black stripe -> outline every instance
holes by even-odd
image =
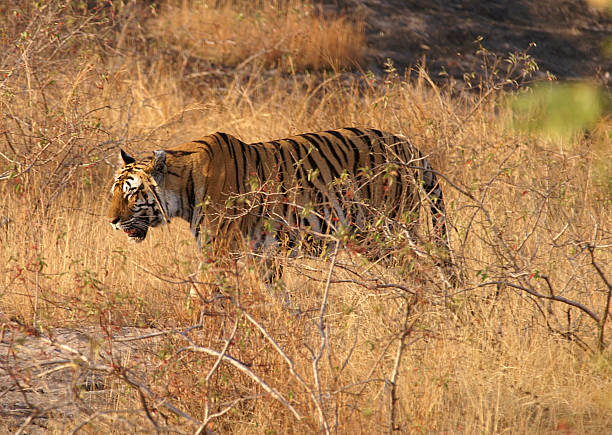
[[[314,207],[319,209],[319,213],[322,210],[318,207],[324,207],[325,202],[329,202],[330,213],[333,213],[333,209],[331,203],[331,198],[320,188],[314,184],[315,178],[311,178],[314,180],[310,182],[312,186],[312,193],[314,193]],[[311,169],[317,169],[318,166],[314,160],[312,153],[306,148],[305,144],[299,143],[299,146],[303,146],[306,153],[305,157],[309,164]],[[323,233],[330,233],[331,228],[330,223],[328,220],[322,218],[316,217],[319,221],[320,226]],[[324,189],[327,190],[325,180],[321,184]],[[308,178],[303,171],[304,180],[307,182]],[[311,193],[310,197],[312,198]]]
[[[314,159],[313,154],[312,152],[305,147],[304,148],[306,152],[305,156],[307,160],[310,165],[310,169],[314,169],[313,170],[318,168],[318,166]],[[324,181],[323,184],[325,184]],[[316,189],[319,190],[321,189]]]
[[[341,167],[343,160],[338,154],[335,146],[328,138],[321,134],[311,134],[313,133],[307,135],[321,142],[322,145],[325,145],[320,149],[322,154],[326,149],[330,151],[333,157]],[[327,160],[331,161],[331,158],[327,157]]]
[[[279,142],[275,141],[273,143],[278,145],[282,160],[278,170],[282,172],[293,173],[288,170],[290,166],[294,165],[293,157],[288,149]],[[295,168],[296,173],[297,175],[297,168]],[[291,187],[293,186],[287,186],[284,188]],[[289,139],[286,141],[290,143]]]
[[[271,153],[274,160],[274,167],[269,169],[270,172],[269,177],[272,178],[275,183],[278,181],[280,187],[279,191],[284,192],[286,191],[285,179],[285,175],[290,175],[283,169],[282,154],[280,154],[280,150],[278,142],[274,141],[270,143],[272,143],[275,148],[270,151],[270,150],[264,148],[265,153]],[[284,213],[287,207],[286,203],[283,208]]]
[[[234,138],[234,142],[233,140],[232,143],[236,143],[236,141],[240,148],[240,156],[242,159],[242,166],[243,170],[241,175],[240,173],[240,179],[244,181],[248,179],[249,174],[247,172],[247,153],[245,149],[245,145],[246,145],[243,141]]]
[[[359,166],[360,157],[359,150],[355,143],[337,130],[332,130],[328,132],[333,135],[340,140],[352,151],[354,160],[353,165],[352,172],[351,176],[356,177]],[[348,163],[348,156],[347,161]]]
[[[331,160],[321,151],[323,147],[321,148],[317,140],[319,136],[311,137],[311,133],[306,135],[302,135],[306,140],[315,146],[319,154],[330,169],[331,175],[333,179],[339,178],[340,174],[339,174],[337,169]],[[321,173],[321,169],[312,158],[311,160],[312,164],[312,169],[318,169]],[[310,152],[309,157],[313,154]],[[329,183],[333,180],[328,180]]]
[[[292,155],[287,149],[289,147],[283,145],[280,141],[272,141],[271,143],[278,149],[280,160],[278,167],[279,174],[281,175],[283,184],[281,190],[285,193],[294,186],[289,183],[296,182],[297,172],[297,168],[295,168],[295,172],[289,170],[294,163]],[[284,216],[291,222],[292,218],[295,219],[295,224],[299,223],[299,215],[297,215],[297,211],[292,211],[289,203],[285,203],[283,207]],[[285,173],[288,177],[290,173],[295,175],[293,180],[287,180],[287,183],[284,183],[284,175]],[[285,142],[291,143],[290,139]]]
[[[343,159],[337,158],[341,162],[348,163],[348,156],[346,151],[343,146],[338,145],[338,150],[342,153]],[[325,141],[331,148],[333,145],[332,151],[335,155],[337,151],[329,138],[325,136],[321,135]],[[331,130],[333,131],[328,131],[324,133],[330,134],[337,137],[334,133],[339,133],[336,131]],[[342,144],[345,144],[344,140],[341,139]]]
[[[235,186],[236,190],[235,194],[240,192],[240,190],[239,167],[234,147],[232,145],[228,140],[227,134],[218,132],[217,134],[221,139],[219,139],[218,139],[220,147],[222,148],[227,146],[230,156],[234,163],[235,175],[235,185],[230,187],[231,190]],[[223,142],[221,141],[222,138]]]
[[[356,128],[352,127],[345,128],[355,134],[355,135],[360,137],[364,135],[364,133],[360,130]]]
[[[385,163],[389,161],[389,151],[387,147],[388,146],[396,147],[398,145],[395,143],[388,143],[387,140],[391,138],[385,137],[385,136],[380,130],[374,129],[370,129],[370,131],[377,135],[379,139],[377,142],[380,147],[380,151],[382,156],[384,156]]]
[[[381,131],[377,129],[368,129],[375,134],[384,142],[385,137]]]
[[[204,145],[204,147],[202,147],[202,151],[204,151],[211,161],[213,158],[213,154],[211,148],[211,144],[208,142],[204,140],[196,140],[192,142],[198,143]]]
[[[355,134],[357,138],[364,142],[367,146],[367,157],[368,161],[369,169],[373,169],[374,163],[372,159],[373,157],[372,152],[373,154],[372,143],[370,137],[358,129],[354,128],[346,128]],[[364,185],[366,190],[367,200],[374,200],[373,196],[372,191],[371,181],[369,177],[365,180]]]
[[[254,163],[256,169],[257,168],[262,164],[262,161],[260,151],[260,147],[255,144],[249,144],[249,150],[253,151],[255,155],[255,159]]]
[[[306,177],[303,165],[304,165],[303,158],[301,152],[301,144],[295,140],[287,138],[289,139],[283,139],[285,140],[293,145],[295,150],[297,154],[297,159],[292,159],[292,164],[296,164],[296,171],[298,171],[302,180],[311,188],[315,188],[314,184]],[[301,163],[297,166],[298,161]]]
[[[352,130],[356,130],[359,137],[364,143],[366,143],[368,150],[368,158],[369,166],[370,170],[375,168],[374,153],[374,145],[371,139],[368,135],[361,131],[357,129],[350,129]]]
[[[190,169],[189,173],[186,186],[186,192],[188,201],[188,205],[191,210],[190,212],[190,216],[192,216],[193,212],[193,210],[196,206],[195,201],[194,182],[193,177],[193,173]]]
[[[338,170],[341,174],[343,171],[343,169],[349,169],[345,167],[348,163],[348,159],[347,155],[340,145],[338,148],[335,143],[328,138],[324,136],[320,136],[321,138],[336,160],[338,164]],[[342,152],[342,157],[337,153],[338,149]]]
[[[261,157],[260,151],[260,147],[250,143],[249,149],[253,151],[255,155],[255,159],[254,163],[257,176],[262,184],[266,181],[265,177],[266,179],[265,171],[263,166],[264,164]]]

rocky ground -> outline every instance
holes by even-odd
[[[74,429],[75,423],[85,422],[90,418],[100,417],[95,411],[115,401],[123,383],[137,388],[144,379],[144,368],[150,366],[150,358],[155,352],[160,333],[149,329],[133,328],[115,328],[111,331],[103,331],[98,326],[78,329],[58,328],[46,334],[39,334],[11,322],[3,323],[0,339],[0,414],[2,418],[0,432],[44,433],[48,430],[59,430]],[[49,420],[54,421],[49,428]]]

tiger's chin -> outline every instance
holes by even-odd
[[[124,229],[124,231],[128,236],[130,242],[135,243],[140,243],[145,240],[147,232],[147,228],[143,229],[133,228],[129,229]]]

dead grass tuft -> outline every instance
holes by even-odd
[[[290,72],[326,68],[341,70],[358,65],[365,51],[365,42],[363,22],[342,17],[324,17],[312,3],[299,1],[249,2],[220,1],[215,2],[184,1],[166,3],[149,23],[152,35],[184,56],[191,56],[219,64],[240,67],[255,61]]]

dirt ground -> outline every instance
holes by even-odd
[[[379,73],[382,63],[388,58],[392,59],[400,71],[417,63],[425,57],[428,68],[435,74],[445,71],[458,79],[466,72],[474,71],[476,45],[474,41],[482,36],[482,45],[488,50],[501,56],[526,50],[532,42],[536,44],[529,52],[539,64],[543,76],[547,70],[559,78],[596,77],[609,84],[612,67],[612,57],[603,55],[604,42],[612,37],[612,17],[587,5],[585,1],[571,0],[547,0],[535,1],[523,0],[508,2],[500,0],[479,1],[475,0],[325,0],[327,11],[346,12],[350,15],[359,14],[365,17],[368,46],[367,69]]]
[[[119,362],[122,366],[128,365],[132,368],[123,374],[130,385],[138,385],[148,359],[155,351],[154,344],[160,336],[155,330],[139,328],[115,328],[111,331],[103,331],[98,327],[88,327],[80,329],[58,328],[45,336],[33,331],[24,330],[12,322],[4,322],[2,330],[0,344],[0,368],[0,413],[3,417],[0,432],[24,430],[27,434],[46,433],[48,429],[63,432],[74,423],[74,419],[79,415],[94,415],[96,406],[113,402],[118,390],[111,385],[113,369]],[[53,419],[53,427],[49,427],[49,420]]]

